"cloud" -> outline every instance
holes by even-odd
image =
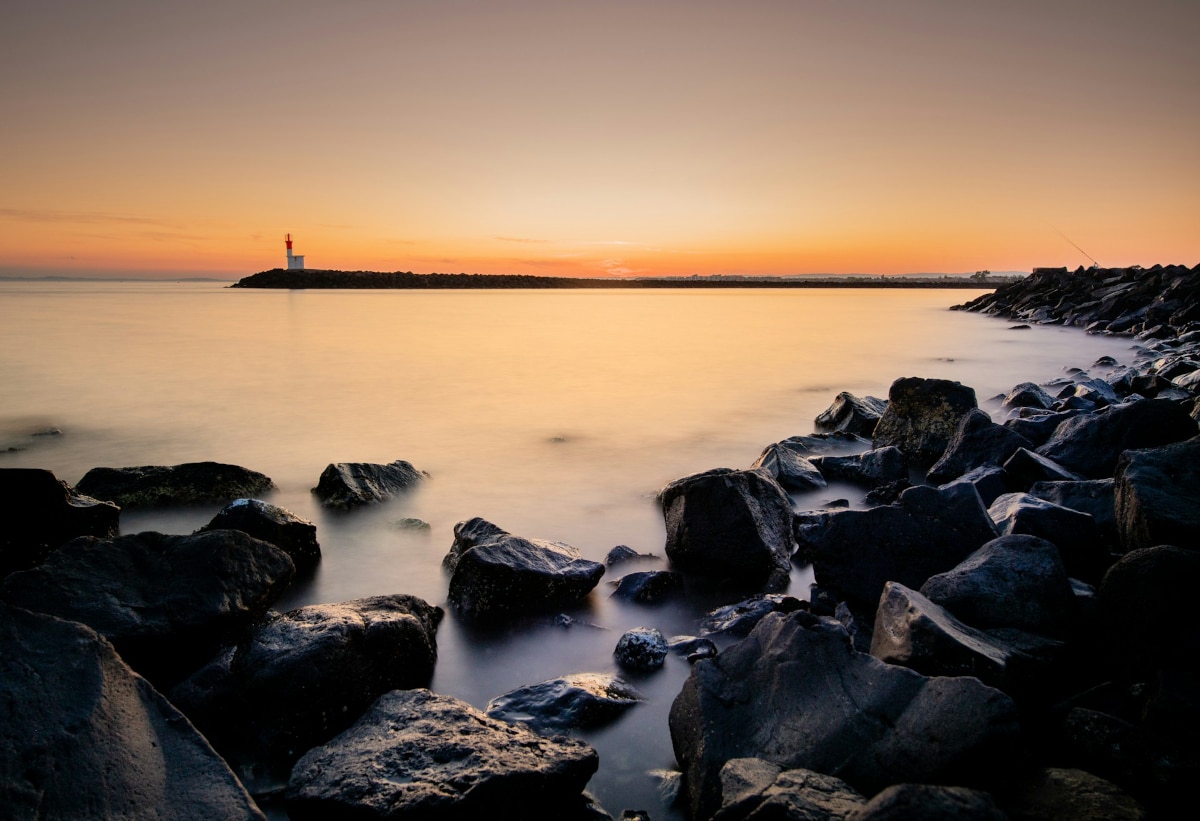
[[[545,243],[550,241],[546,239],[542,239],[518,237],[495,236],[494,239],[501,241],[507,242],[528,244],[531,243]]]
[[[645,269],[635,269],[624,266],[622,259],[606,259],[599,263],[606,275],[619,277],[632,275],[645,272]]]
[[[169,226],[165,220],[137,216],[116,215],[92,212],[81,212],[12,208],[0,208],[0,219],[28,222],[70,224],[129,224],[136,225]]]

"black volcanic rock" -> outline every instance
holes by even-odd
[[[1163,399],[1144,399],[1110,407],[1102,411],[1080,415],[1064,422],[1046,443],[1037,449],[1038,453],[1087,478],[1098,479],[1112,477],[1121,454],[1126,450],[1155,447],[1189,439],[1197,435],[1197,423],[1177,404]]]
[[[427,477],[425,473],[416,469],[407,461],[399,460],[386,464],[364,463],[331,463],[323,471],[316,486],[311,490],[326,507],[345,509],[385,501],[413,487]]]
[[[878,448],[893,445],[905,453],[914,464],[927,468],[940,458],[964,416],[977,406],[974,389],[949,380],[908,377],[895,380],[890,388],[887,407],[876,426],[873,437],[874,447]]]
[[[27,569],[41,562],[54,549],[66,541],[79,536],[109,537],[117,534],[120,507],[79,494],[46,469],[0,469],[0,579],[14,571]]]
[[[831,405],[814,419],[814,430],[820,433],[839,431],[855,434],[870,438],[880,418],[886,409],[886,401],[873,396],[859,397],[847,392],[840,392]]]
[[[1200,436],[1186,441],[1157,448],[1126,451],[1118,462],[1114,484],[1115,498],[1114,510],[1121,541],[1127,551],[1166,543],[1200,548]]]
[[[298,572],[310,571],[319,563],[321,555],[314,525],[283,508],[255,499],[238,499],[225,506],[208,524],[201,528],[198,532],[214,530],[239,530],[255,538],[271,543],[288,554],[295,564]]]
[[[238,498],[258,496],[276,487],[268,476],[239,466],[210,462],[200,462],[168,466],[145,466],[114,468],[98,467],[88,471],[75,487],[78,492],[99,499],[113,502],[125,509],[159,507],[173,505],[191,505],[230,501]]]
[[[589,729],[609,724],[644,699],[640,693],[617,675],[597,673],[580,673],[521,687],[497,697],[488,703],[486,713],[491,717],[527,726],[540,732],[564,732],[576,729]]]

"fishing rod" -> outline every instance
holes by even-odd
[[[1058,229],[1053,226],[1050,227],[1064,240],[1086,257],[1093,263],[1093,267],[1097,268],[1101,267],[1098,261]]]

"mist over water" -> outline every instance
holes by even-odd
[[[1057,327],[1013,330],[1009,321],[946,310],[977,295],[974,291],[836,289],[628,291],[235,291],[210,283],[6,283],[0,286],[0,467],[40,467],[74,485],[91,467],[221,461],[267,473],[280,488],[265,498],[315,522],[324,557],[315,578],[294,586],[278,609],[390,593],[410,593],[445,607],[447,581],[440,568],[456,522],[479,515],[518,535],[565,541],[597,561],[618,543],[661,556],[665,535],[654,492],[674,478],[715,467],[747,467],[767,444],[812,430],[812,421],[841,390],[884,397],[896,377],[952,378],[974,388],[982,406],[1021,381],[1043,381],[1109,354],[1124,364],[1134,358],[1130,342]],[[438,632],[439,660],[432,688],[481,706],[511,688],[570,673],[614,670],[611,653],[622,631],[635,626],[656,626],[666,635],[692,633],[705,608],[736,600],[715,595],[655,609],[610,601],[610,581],[631,570],[666,567],[651,560],[611,570],[575,617],[594,626],[556,627],[550,618],[525,620],[485,631],[462,624],[449,611]],[[689,668],[673,655],[662,672],[630,679],[648,699],[612,726],[581,735],[600,751],[601,768],[589,787],[610,813],[636,807],[667,818],[647,769],[673,767],[666,713]],[[326,464],[336,461],[388,462],[404,458],[432,475],[422,488],[392,503],[346,513],[324,511],[309,493]],[[124,513],[121,530],[187,533],[208,522],[219,506]],[[800,509],[840,495],[860,503],[861,491],[838,486],[796,501]],[[430,532],[411,532],[394,524],[406,516],[430,522]],[[806,599],[809,574],[797,567],[790,592]],[[52,427],[61,435],[34,436]]]

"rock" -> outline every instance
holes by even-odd
[[[1112,783],[1080,769],[1046,768],[1018,780],[1007,797],[1005,808],[1011,821],[1056,821],[1067,818],[1077,821],[1144,821],[1148,818],[1145,808],[1127,793]]]
[[[1055,404],[1055,398],[1037,384],[1029,382],[1025,382],[1017,385],[1006,395],[1001,405],[1003,409],[1030,407],[1046,410],[1052,409]]]
[[[789,497],[774,479],[761,470],[734,471],[722,468],[682,478],[667,485],[659,494],[666,526],[666,553],[673,565],[683,572],[716,580],[776,587],[786,584],[794,542],[792,535],[792,510]]]
[[[928,481],[937,484],[944,484],[971,470],[988,465],[1002,466],[1019,448],[1033,449],[1034,445],[1018,433],[993,422],[986,412],[975,408],[966,414],[950,439],[941,457],[928,471]]]
[[[675,654],[685,656],[689,663],[694,663],[700,659],[715,657],[718,653],[718,649],[715,643],[710,639],[691,636],[674,636],[668,642],[668,649]]]
[[[682,574],[671,571],[645,571],[627,574],[616,581],[616,587],[611,597],[627,601],[645,604],[657,604],[680,595],[684,589],[684,578]]]
[[[753,464],[751,469],[762,469],[774,478],[782,487],[795,492],[804,492],[825,487],[827,483],[817,468],[809,459],[782,443],[776,443],[767,447]]]
[[[614,721],[643,699],[641,694],[618,676],[599,673],[579,673],[519,688],[489,701],[486,710],[487,715],[511,723],[523,725],[542,733],[561,733],[579,729],[591,729],[603,726]]]
[[[9,468],[0,470],[0,579],[14,571],[27,569],[40,563],[54,549],[66,541],[79,536],[109,537],[117,533],[120,508],[115,505],[79,494],[48,470]]]
[[[1025,493],[1012,493],[999,496],[988,509],[988,514],[995,523],[998,532],[1002,535],[1022,534],[1036,536],[1051,542],[1058,548],[1068,575],[1092,582],[1098,581],[1110,562],[1099,529],[1090,515],[1054,504]]]
[[[876,426],[873,441],[876,448],[894,445],[906,454],[913,463],[921,467],[930,466],[939,459],[964,416],[978,405],[973,389],[949,380],[909,377],[896,380],[890,388],[887,408]]]
[[[514,535],[481,518],[477,517],[457,524],[454,529],[455,541],[443,562],[445,568],[450,571],[449,601],[463,616],[476,617],[555,610],[581,601],[596,585],[605,571],[602,564],[584,559],[577,549],[565,543],[528,539]]]
[[[585,785],[599,765],[595,751],[582,741],[560,736],[545,738],[526,728],[491,718],[464,702],[423,689],[385,693],[358,722],[330,742],[307,752],[293,768],[287,792],[287,810],[292,821],[332,818],[490,818],[501,808],[520,808],[522,816],[536,818],[571,817],[569,809],[577,805]]]
[[[1002,465],[1010,487],[1024,490],[1039,482],[1054,481],[1082,481],[1084,477],[1069,470],[1050,459],[1025,448],[1020,448]]]
[[[1098,528],[1105,546],[1114,552],[1119,544],[1116,524],[1114,483],[1112,479],[1075,481],[1048,481],[1035,483],[1029,490],[1030,495],[1051,503],[1090,515]]]
[[[287,553],[292,559],[298,572],[309,572],[319,563],[321,555],[314,525],[283,508],[255,499],[238,499],[228,504],[206,525],[196,532],[216,530],[239,530],[253,537],[272,544]]]
[[[995,465],[984,465],[968,471],[952,481],[940,486],[940,490],[947,490],[963,485],[969,485],[975,489],[985,506],[990,506],[994,500],[1008,491],[1004,469]]]
[[[1068,420],[1058,427],[1053,436],[1036,451],[1086,478],[1099,479],[1113,476],[1120,456],[1125,450],[1156,447],[1188,439],[1197,435],[1197,423],[1181,407],[1170,401],[1159,399],[1144,399],[1110,407],[1101,412],[1085,414]]]
[[[63,819],[114,818],[153,821],[189,821],[196,818],[265,819],[240,782],[189,722],[142,677],[133,673],[108,643],[87,626],[0,605],[0,808],[0,816],[12,819]]]
[[[937,821],[1011,821],[996,804],[992,796],[985,792],[959,787],[922,784],[901,784],[888,787],[876,795],[863,807],[847,817],[847,821]]]
[[[123,509],[146,508],[179,505],[195,505],[230,501],[238,498],[258,496],[276,487],[266,475],[239,466],[210,462],[200,462],[168,466],[145,466],[116,468],[102,467],[92,468],[75,486],[80,493],[117,504]]]
[[[172,690],[170,698],[230,760],[248,764],[265,761],[290,765],[305,751],[344,730],[382,694],[392,690],[429,686],[436,660],[436,630],[443,611],[410,595],[390,595],[299,608],[284,614],[272,613],[241,639]]]
[[[295,572],[292,560],[280,549],[238,531],[214,531],[186,536],[171,536],[149,531],[106,540],[86,536],[68,542],[37,568],[10,575],[0,589],[4,599],[13,605],[86,624],[111,641],[129,664],[151,679],[164,682],[192,671],[264,612],[287,589]]]
[[[814,430],[823,433],[838,431],[850,433],[870,438],[887,405],[885,400],[870,396],[858,397],[848,392],[840,392],[831,405],[814,419]]]
[[[604,563],[606,567],[611,567],[615,565],[629,561],[648,559],[657,559],[658,557],[653,554],[647,554],[639,553],[625,545],[617,545],[609,551],[605,559]]]
[[[1031,442],[1035,447],[1045,444],[1051,437],[1061,424],[1070,419],[1080,415],[1080,410],[1064,410],[1059,412],[1039,412],[1027,414],[1023,411],[1019,417],[1006,419],[1003,423],[1004,427],[1012,430]]]
[[[720,770],[721,804],[712,821],[767,821],[771,819],[811,819],[815,821],[843,821],[865,804],[865,798],[840,779],[803,769],[784,770],[776,764],[753,758],[739,758],[728,761]]]
[[[851,453],[865,451],[871,447],[870,439],[852,433],[840,431],[799,436],[793,436],[781,441],[779,445],[803,456]]]
[[[1147,795],[1169,807],[1178,808],[1190,793],[1200,768],[1190,749],[1178,749],[1163,740],[1120,718],[1101,712],[1077,707],[1070,710],[1064,722],[1063,741],[1067,756],[1085,770],[1112,781],[1137,795]]]
[[[1027,535],[1007,535],[988,542],[953,569],[930,577],[921,588],[920,593],[975,628],[1013,628],[1055,636],[1062,636],[1075,621],[1075,597],[1058,549],[1045,539]]]
[[[824,527],[807,532],[805,536],[817,584],[833,589],[853,605],[870,608],[876,605],[887,581],[896,581],[918,590],[928,577],[951,569],[977,549],[998,535],[976,492],[970,486],[940,490],[918,485],[905,491],[897,504],[878,507],[863,511],[847,510],[828,514]]]
[[[899,497],[904,491],[913,486],[911,482],[906,479],[901,479],[876,486],[864,495],[864,503],[870,506],[893,504],[899,501]]]
[[[427,522],[421,519],[413,517],[403,517],[390,523],[393,528],[400,531],[425,534],[431,533],[432,529],[431,525]]]
[[[981,772],[997,778],[1013,763],[1007,757],[1018,731],[1016,709],[1010,698],[972,678],[926,678],[905,668],[888,665],[852,649],[848,635],[837,622],[798,612],[786,616],[771,614],[746,638],[712,659],[698,662],[672,705],[669,722],[675,755],[685,773],[686,809],[695,818],[708,818],[721,806],[720,771],[729,760],[757,757],[786,769],[807,769],[836,776],[868,795],[892,783],[950,780]]]
[[[1127,451],[1118,463],[1114,485],[1114,514],[1121,543],[1127,551],[1163,544],[1178,544],[1184,546],[1200,546],[1200,458],[1200,436],[1186,441],[1157,448]]]
[[[327,508],[345,509],[381,502],[392,498],[412,488],[429,476],[425,472],[416,470],[408,461],[398,460],[388,464],[360,463],[332,463],[325,468],[312,491]]]
[[[898,448],[889,446],[870,450],[860,454],[841,456],[823,456],[815,457],[810,461],[826,479],[837,479],[873,487],[881,486],[892,482],[907,481],[909,474],[908,463],[905,456]]]
[[[746,636],[767,615],[774,612],[789,613],[808,607],[806,602],[786,594],[765,594],[752,597],[736,603],[716,608],[708,612],[699,622],[702,635],[726,635],[740,638]]]
[[[668,650],[667,643],[661,632],[654,628],[638,627],[627,631],[621,636],[614,651],[614,657],[620,666],[629,670],[642,671],[654,670],[663,666]]]

